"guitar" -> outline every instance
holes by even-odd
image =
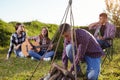
[[[49,45],[50,44],[41,45],[37,42],[36,41],[32,43],[29,42],[27,38],[24,43],[23,41],[21,48],[22,49],[22,53],[26,56],[24,57],[29,57],[29,55],[28,51],[30,50],[34,50],[36,52],[40,52],[41,48],[48,47]],[[28,45],[29,44],[31,45]]]

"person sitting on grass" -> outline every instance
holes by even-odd
[[[77,45],[73,45],[71,40],[72,40],[71,34],[72,34],[71,26],[69,24],[65,23],[64,23],[60,25],[59,28],[59,32],[63,34],[62,35],[64,39],[64,47],[62,55],[62,60],[63,66],[66,70],[68,66],[68,58],[72,64],[71,68],[70,69],[71,74],[73,71],[74,73],[73,58],[73,46],[75,46],[75,51],[74,49],[75,53],[74,51],[75,55],[75,63],[78,77],[79,75],[80,77],[81,71],[79,63],[81,61],[85,61],[87,65],[86,75],[87,79],[88,80],[98,80],[98,78],[100,71],[101,56],[105,54],[104,53],[102,49],[99,44],[94,37],[94,36],[87,31],[83,29],[73,29],[73,37],[75,38],[74,40],[74,44],[75,44]]]
[[[41,47],[43,45],[44,47],[40,48],[40,51],[39,52],[35,52],[34,50],[30,50],[28,52],[30,56],[32,57],[33,59],[36,59],[36,60],[42,60],[42,59],[47,61],[51,60],[51,59],[54,56],[54,51],[52,50],[53,45],[52,44],[51,45],[49,45],[51,41],[50,38],[48,37],[48,30],[47,27],[43,27],[41,32],[40,35],[33,37],[28,38],[29,40],[34,40],[40,44]],[[48,46],[44,46],[44,45],[48,45]],[[49,47],[48,47],[49,46]]]
[[[17,57],[24,57],[24,55],[21,50],[21,46],[23,42],[24,42],[26,38],[26,34],[24,30],[24,25],[21,23],[16,23],[15,30],[17,31],[11,35],[10,42],[10,46],[7,54],[7,58],[5,59],[9,59],[11,55],[13,48],[14,50],[14,51]]]

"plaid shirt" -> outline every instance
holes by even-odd
[[[26,37],[26,33],[24,32],[23,31],[21,35],[23,36],[19,37],[18,38],[18,34],[16,32],[12,34],[10,40],[10,46],[8,52],[9,57],[10,56],[14,47],[14,44],[16,46],[23,43],[24,42]],[[21,47],[20,48],[21,50]]]
[[[78,62],[84,59],[84,56],[88,56],[93,58],[97,58],[102,56],[103,54],[104,56],[104,53],[101,48],[100,46],[92,34],[91,34],[87,31],[83,29],[77,29],[75,30],[76,34],[76,39],[78,48],[77,46],[77,52],[75,56],[75,63],[76,65],[80,63]],[[68,58],[66,52],[66,46],[69,44],[71,44],[71,41],[67,41],[65,38],[64,43],[64,49],[62,55],[62,61],[63,65],[67,68],[68,64]],[[74,67],[73,65],[72,65],[70,70],[73,71]]]
[[[51,44],[50,43],[50,39],[48,37],[48,39],[44,37],[42,38],[39,37],[41,36],[35,36],[28,38],[37,42],[41,45]],[[48,47],[42,47],[41,50],[47,50]]]
[[[112,24],[108,22],[107,22],[105,26],[106,26],[103,37],[105,39],[109,39],[109,38],[113,39],[115,36],[116,31],[116,27]],[[101,26],[93,26],[92,29],[95,29],[95,32],[94,35],[96,39],[99,35],[98,32],[99,34],[99,28],[100,30]]]

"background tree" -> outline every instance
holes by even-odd
[[[109,19],[116,27],[120,27],[120,0],[105,0],[106,8],[106,12],[108,15]]]

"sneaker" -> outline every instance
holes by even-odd
[[[33,60],[37,61],[37,59],[33,57],[31,57],[31,60]]]
[[[51,57],[47,57],[49,58],[43,58],[44,61],[50,61],[51,59]]]
[[[32,57],[31,56],[31,60],[34,60],[36,58]]]

